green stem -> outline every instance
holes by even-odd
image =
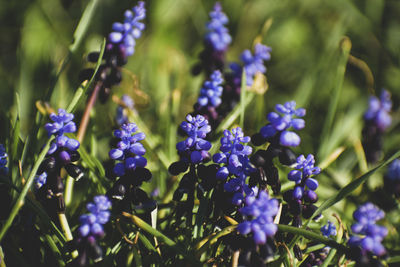
[[[6,267],[6,265],[4,259],[4,255],[1,245],[0,248],[0,267]]]
[[[23,206],[25,197],[33,182],[37,171],[41,163],[45,157],[50,147],[50,143],[53,141],[54,137],[55,136],[51,136],[44,147],[34,165],[22,190],[20,195],[18,196],[17,200],[12,209],[10,215],[5,223],[1,229],[0,234],[0,242],[2,241],[6,233],[7,232],[19,211],[22,207]]]

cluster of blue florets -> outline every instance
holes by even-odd
[[[198,99],[198,104],[202,107],[207,106],[211,106],[216,107],[220,105],[222,101],[221,98],[223,91],[222,83],[224,81],[221,73],[219,70],[215,70],[211,75],[209,80],[204,82],[203,86],[200,91],[200,95]]]
[[[8,155],[7,154],[3,145],[1,143],[0,145],[0,174],[2,174],[6,175],[8,173],[7,160]]]
[[[241,61],[242,61],[244,66],[243,66],[246,76],[246,83],[249,87],[253,84],[254,76],[258,73],[266,73],[266,68],[264,64],[264,61],[268,61],[271,57],[270,52],[271,52],[271,48],[261,44],[256,44],[254,48],[254,56],[249,49],[246,50],[245,49],[241,55]]]
[[[250,141],[250,137],[244,136],[242,128],[238,127],[231,130],[224,130],[224,135],[221,139],[221,145],[220,149],[221,153],[216,153],[213,157],[213,161],[218,164],[223,164],[223,166],[217,171],[216,176],[218,179],[227,180],[228,176],[232,178],[224,184],[224,189],[228,192],[235,193],[232,200],[233,204],[240,205],[243,201],[245,195],[253,195],[255,191],[246,184],[246,178],[252,173],[257,170],[250,164],[249,156],[252,152],[252,148],[245,144]]]
[[[199,115],[195,116],[187,115],[186,118],[187,121],[183,121],[180,126],[183,131],[187,134],[188,138],[185,140],[177,143],[176,147],[180,155],[182,160],[189,162],[189,161],[196,164],[201,162],[205,159],[209,157],[208,151],[211,147],[211,143],[204,139],[209,132],[211,132],[211,128],[207,121],[203,116]]]
[[[145,134],[140,132],[135,134],[138,130],[137,124],[133,123],[129,123],[121,126],[121,129],[115,130],[113,135],[121,140],[117,143],[117,148],[110,150],[109,154],[110,158],[116,160],[120,161],[115,165],[113,170],[115,175],[119,176],[123,176],[126,172],[133,171],[138,167],[145,167],[147,164],[147,160],[143,156],[146,151],[144,147],[140,142],[145,139]]]
[[[80,217],[81,226],[79,228],[79,232],[81,237],[93,236],[97,238],[104,235],[103,225],[107,223],[109,219],[110,215],[109,209],[111,208],[111,203],[106,196],[102,195],[94,196],[94,202],[86,205],[87,209],[90,213],[82,215]]]
[[[359,207],[353,214],[353,218],[358,222],[354,223],[351,228],[354,234],[349,240],[348,243],[351,246],[358,246],[363,250],[371,253],[378,256],[381,256],[387,252],[384,247],[381,243],[384,238],[388,233],[387,229],[384,227],[376,224],[377,221],[383,219],[385,215],[383,211],[371,203],[369,202]]]
[[[260,133],[263,137],[268,139],[273,138],[276,134],[280,133],[279,140],[280,145],[285,146],[290,146],[295,147],[299,145],[301,140],[299,136],[294,132],[289,130],[291,127],[295,130],[302,130],[305,126],[305,121],[300,118],[295,118],[305,116],[306,112],[305,108],[300,108],[296,109],[296,101],[288,101],[284,105],[278,104],[275,106],[276,112],[270,112],[267,116],[268,121],[269,119],[269,124],[261,128]]]
[[[288,179],[295,182],[296,185],[293,191],[293,197],[296,199],[302,199],[305,189],[306,185],[310,190],[315,191],[318,186],[318,181],[310,176],[318,175],[322,170],[318,167],[314,167],[315,161],[313,154],[309,154],[306,159],[304,155],[300,155],[297,159],[297,164],[294,166],[295,170],[290,171],[288,175]]]
[[[112,44],[119,45],[120,47],[125,49],[125,55],[128,56],[134,54],[136,41],[141,35],[145,27],[144,23],[139,21],[143,20],[146,16],[145,2],[140,1],[132,10],[127,10],[124,15],[125,16],[124,23],[115,22],[112,27],[113,32],[109,36],[109,40]]]
[[[269,197],[268,193],[261,190],[257,198],[254,196],[247,196],[245,199],[245,206],[238,211],[243,215],[247,216],[249,219],[241,223],[237,226],[237,230],[243,235],[246,235],[252,232],[254,241],[257,244],[262,244],[266,243],[267,237],[271,237],[274,236],[278,229],[276,224],[274,224],[274,218],[278,212],[279,208],[279,203],[277,199],[271,198]]]
[[[218,51],[222,51],[226,50],[229,44],[231,43],[232,39],[227,28],[224,26],[229,22],[228,18],[222,11],[221,4],[217,2],[214,6],[214,10],[209,13],[211,20],[206,25],[208,32],[205,37],[206,42],[212,45],[213,48]]]
[[[53,154],[57,149],[62,149],[64,148],[68,150],[75,151],[79,148],[80,144],[77,140],[68,137],[63,134],[66,133],[72,133],[76,131],[76,124],[72,121],[74,117],[73,113],[68,113],[63,109],[59,109],[58,114],[52,113],[49,118],[54,122],[52,123],[48,123],[44,126],[47,131],[49,136],[53,135],[55,136],[55,140],[51,145],[47,155]]]
[[[327,238],[331,236],[336,236],[337,232],[335,225],[331,222],[329,221],[323,226],[322,226],[320,230],[323,236],[327,237]]]
[[[389,92],[385,90],[383,90],[380,97],[372,96],[369,99],[369,105],[368,109],[364,114],[364,120],[371,122],[382,132],[388,128],[391,124],[391,118],[390,113],[392,106],[391,96]]]
[[[395,159],[389,166],[386,173],[387,174],[384,176],[393,181],[400,181],[400,159]]]

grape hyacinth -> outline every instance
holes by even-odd
[[[370,202],[361,205],[353,214],[353,217],[356,221],[351,228],[354,234],[348,241],[348,243],[351,249],[351,257],[357,262],[376,261],[372,256],[383,256],[387,251],[381,243],[384,238],[388,233],[387,229],[384,227],[376,224],[377,221],[383,219],[385,215],[384,212]]]
[[[251,51],[247,49],[242,53],[240,58],[243,63],[243,67],[246,75],[246,83],[248,86],[252,86],[254,78],[257,73],[266,73],[266,68],[263,61],[269,61],[271,57],[270,52],[271,52],[271,48],[261,44],[256,44],[254,48],[254,55],[252,55]],[[241,76],[241,70],[240,73]]]
[[[335,225],[332,222],[328,221],[325,225],[321,227],[320,232],[321,230],[322,235],[328,238],[331,236],[336,236],[337,232]]]
[[[183,121],[180,126],[183,131],[187,134],[188,138],[185,140],[177,143],[176,147],[180,156],[181,156],[181,161],[194,163],[195,164],[199,163],[209,158],[209,154],[208,151],[211,147],[211,143],[203,138],[212,130],[207,121],[203,116],[199,115],[192,117],[191,115],[187,115],[186,118],[187,121]]]
[[[221,73],[219,70],[215,70],[210,77],[210,80],[205,82],[203,86],[200,91],[200,95],[198,99],[197,104],[201,107],[208,107],[206,106],[218,107],[221,103],[222,102],[221,98],[223,90],[223,88],[221,85],[223,82],[223,78]]]
[[[126,56],[130,56],[134,54],[135,40],[141,37],[142,32],[145,28],[145,24],[140,21],[145,19],[146,15],[145,2],[141,1],[131,10],[125,11],[124,18],[125,16],[124,23],[115,22],[112,27],[113,32],[108,37],[109,42],[115,46],[119,46]]]
[[[54,135],[55,139],[51,143],[50,148],[45,158],[38,169],[37,175],[35,178],[35,186],[36,186],[39,199],[44,201],[47,199],[54,199],[57,203],[57,208],[58,212],[64,212],[65,209],[63,195],[64,185],[60,173],[62,168],[64,168],[70,176],[76,180],[78,180],[84,175],[82,168],[72,163],[80,160],[80,155],[77,150],[81,144],[77,140],[67,137],[64,133],[72,133],[76,131],[76,126],[73,121],[74,115],[62,109],[58,109],[58,114],[52,113],[49,118],[54,122],[45,124],[45,128],[47,131],[49,136]]]
[[[391,193],[389,194],[393,194],[396,198],[400,198],[400,159],[395,159],[389,166],[386,173],[384,177],[384,187],[385,191]]]
[[[7,173],[8,175],[7,158],[8,156],[3,145],[4,144],[0,144],[0,174],[6,175]]]
[[[290,171],[288,175],[288,179],[295,182],[296,185],[293,191],[293,197],[296,199],[301,199],[304,194],[310,194],[307,189],[305,192],[305,185],[309,189],[313,191],[317,189],[318,185],[318,181],[310,176],[317,176],[322,170],[318,167],[314,167],[315,161],[313,154],[309,154],[306,159],[304,155],[300,155],[297,159],[297,164],[294,166],[295,170]]]
[[[211,75],[214,70],[218,70],[222,71],[225,63],[225,54],[229,44],[231,43],[232,39],[227,28],[225,26],[229,21],[227,16],[223,13],[221,4],[218,1],[214,6],[213,10],[209,13],[211,20],[206,24],[207,32],[204,38],[204,50],[200,53],[199,57],[201,62],[200,62],[193,67],[193,72],[195,75],[199,74],[203,69],[207,76]]]
[[[107,197],[103,195],[99,195],[94,197],[93,203],[88,203],[86,207],[90,213],[86,214],[80,216],[80,220],[81,224],[78,230],[79,235],[76,240],[77,245],[79,253],[79,256],[76,260],[80,266],[85,266],[87,262],[87,257],[89,256],[93,257],[94,263],[102,260],[103,255],[101,247],[97,244],[97,240],[104,236],[104,232],[103,225],[107,223],[110,217],[110,213],[111,203]]]
[[[213,157],[213,161],[218,164],[223,164],[223,166],[219,168],[216,174],[216,178],[226,181],[229,176],[231,178],[225,183],[224,187],[225,191],[234,193],[232,200],[233,204],[240,205],[243,201],[244,195],[253,195],[255,190],[254,188],[250,188],[246,183],[246,178],[250,176],[250,175],[257,170],[250,164],[249,156],[252,152],[252,148],[245,144],[250,141],[250,137],[244,136],[242,128],[238,127],[231,130],[224,130],[224,135],[221,139],[221,145],[220,149],[221,153],[216,153]]]
[[[390,112],[392,107],[391,96],[389,92],[385,90],[383,90],[379,99],[375,96],[371,96],[369,100],[369,106],[367,110],[364,114],[364,118],[365,124],[362,132],[363,140],[362,142],[368,163],[374,163],[378,161],[381,157],[383,153],[382,152],[383,134],[386,130],[391,124],[391,119]]]
[[[111,32],[108,37],[105,50],[103,57],[103,63],[100,67],[96,77],[96,86],[100,86],[99,97],[103,104],[108,98],[111,92],[111,87],[120,83],[122,79],[120,68],[127,63],[128,57],[134,54],[136,41],[141,35],[145,27],[144,23],[142,21],[146,16],[145,2],[139,1],[137,5],[131,10],[126,10],[124,16],[125,18],[123,23],[117,22],[113,24]],[[83,81],[89,79],[94,73],[94,68],[89,68],[81,71],[80,76],[80,80]],[[99,52],[93,52],[88,55],[87,59],[89,62],[96,63],[99,57]]]
[[[145,140],[145,133],[138,132],[138,126],[134,123],[129,123],[121,126],[121,128],[114,131],[114,136],[118,139],[117,148],[111,149],[109,153],[110,158],[116,162],[116,165],[112,164],[107,172],[107,176],[111,179],[116,180],[113,186],[107,193],[107,194],[111,199],[121,201],[127,204],[130,200],[135,205],[141,205],[148,202],[149,198],[145,192],[139,188],[143,182],[148,181],[152,178],[151,172],[146,168],[147,160],[144,156],[146,151],[144,146],[139,142]],[[151,203],[150,208],[154,208],[154,203]]]
[[[217,51],[225,51],[232,40],[228,30],[225,26],[229,21],[227,16],[222,12],[222,5],[218,2],[214,5],[214,9],[209,14],[211,18],[210,22],[206,24],[208,32],[205,37],[206,42],[211,45]]]
[[[275,106],[276,112],[270,112],[267,116],[267,118],[270,123],[265,126],[261,128],[260,133],[263,138],[267,140],[271,140],[274,138],[279,138],[279,144],[283,146],[290,147],[290,146],[295,147],[299,145],[301,140],[299,136],[294,132],[289,130],[291,127],[295,130],[302,130],[305,126],[305,120],[296,117],[304,117],[307,111],[303,108],[296,109],[296,101],[288,101],[284,105],[278,104]]]
[[[245,206],[238,211],[249,219],[241,223],[237,226],[237,230],[243,235],[246,235],[252,232],[254,241],[257,244],[263,244],[266,242],[268,237],[273,237],[278,229],[276,224],[274,224],[274,218],[278,212],[279,208],[279,203],[277,199],[271,198],[269,197],[268,193],[264,191],[260,191],[258,197],[252,196],[247,196],[245,199]]]

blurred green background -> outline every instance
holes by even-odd
[[[366,107],[369,93],[374,89],[378,95],[383,87],[392,92],[394,104],[393,123],[385,140],[385,151],[389,154],[397,150],[400,139],[399,135],[394,134],[399,128],[400,66],[400,1],[394,0],[323,1],[317,0],[262,0],[246,1],[220,1],[230,20],[228,25],[233,41],[227,55],[228,62],[238,61],[241,51],[252,47],[258,35],[262,43],[272,47],[272,60],[266,63],[269,88],[265,95],[256,98],[246,111],[245,134],[251,135],[266,123],[265,116],[276,104],[295,99],[299,106],[307,108],[306,128],[300,132],[302,143],[295,153],[316,153],[318,162],[323,162],[332,152],[341,147],[346,148],[337,162],[320,177],[324,184],[319,190],[325,198],[332,195],[333,191],[365,171],[366,167],[358,148],[362,126],[362,114]],[[102,40],[110,31],[112,23],[123,19],[123,11],[135,5],[135,1],[116,0],[90,1],[66,0],[8,1],[2,0],[0,4],[0,76],[1,122],[4,126],[17,112],[17,101],[19,97],[22,139],[32,130],[36,100],[48,101],[54,109],[66,107],[79,84],[78,77],[79,71],[89,64],[84,59],[89,52],[99,50]],[[163,195],[167,189],[165,167],[177,158],[175,148],[178,138],[176,132],[177,126],[192,109],[204,77],[191,75],[191,68],[197,61],[203,46],[202,40],[205,33],[205,24],[209,19],[208,14],[215,1],[183,0],[146,1],[148,13],[144,35],[138,41],[135,52],[125,67],[123,84],[113,89],[113,93],[119,96],[125,93],[134,97],[138,114],[149,130],[145,133],[154,141],[154,150],[149,152],[150,168],[155,175],[150,188],[159,187]],[[104,105],[97,105],[83,146],[101,160],[106,160],[116,104],[111,101]],[[92,5],[93,15],[85,24],[78,44],[71,46],[74,40],[74,33],[85,8]],[[351,61],[344,65],[340,43],[346,35],[351,43]],[[70,60],[57,80],[56,74],[71,49]],[[0,141],[4,143],[9,134],[8,127],[2,127]],[[79,122],[84,106],[82,102],[75,115]],[[329,110],[332,114],[332,126],[326,123]],[[46,99],[46,91],[54,88],[51,98]],[[343,87],[340,83],[344,66],[346,66]],[[138,87],[134,82],[137,78]]]

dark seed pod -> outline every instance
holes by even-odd
[[[82,168],[74,164],[70,163],[65,166],[65,168],[68,174],[77,181],[81,178],[83,177],[84,173]]]
[[[313,205],[303,205],[302,212],[302,214],[305,219],[309,219],[317,209],[317,206]]]
[[[293,247],[293,251],[296,258],[300,261],[302,261],[303,255],[303,254],[299,246],[297,244]]]
[[[188,169],[189,165],[187,162],[180,161],[172,163],[169,167],[168,170],[171,175],[179,175],[179,174],[184,172]]]
[[[69,151],[70,158],[71,162],[75,162],[79,160],[80,159],[80,155],[78,151]]]
[[[273,164],[272,163],[272,158],[270,154],[265,150],[258,150],[255,154],[250,157],[250,159],[251,163],[255,165],[256,167],[260,167]]]
[[[46,159],[45,159],[40,165],[38,172],[38,174],[45,172],[49,175],[51,173],[52,173],[56,172],[57,168],[57,164],[55,159],[54,157],[50,157]]]
[[[88,54],[87,59],[89,62],[96,63],[98,60],[99,56],[99,52],[92,52]]]
[[[295,163],[296,163],[296,156],[294,152],[289,148],[285,147],[283,147],[279,154],[279,161],[284,165],[285,165],[289,166]]]
[[[303,197],[305,202],[312,203],[314,203],[318,201],[318,196],[314,191],[310,190],[306,190],[304,193]]]
[[[134,176],[136,176],[141,181],[148,181],[152,178],[152,174],[147,168],[137,167],[134,172]]]
[[[107,193],[108,196],[113,199],[122,200],[124,197],[126,193],[126,189],[124,185],[118,182],[114,184],[114,185]]]
[[[251,143],[256,146],[259,146],[265,143],[266,141],[266,139],[260,134],[262,133],[257,133],[251,136]]]
[[[180,188],[176,189],[173,195],[173,200],[176,201],[180,201],[182,199],[184,192],[184,190]]]
[[[294,200],[289,203],[290,212],[295,216],[299,216],[301,214],[302,210],[301,200]]]

